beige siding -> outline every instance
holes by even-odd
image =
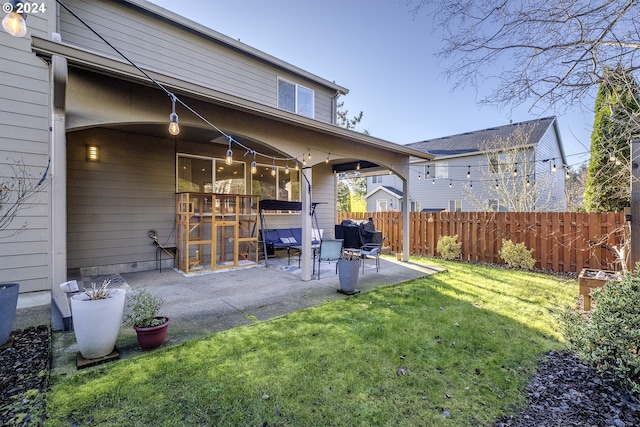
[[[319,85],[243,53],[191,31],[178,28],[174,25],[151,17],[124,5],[113,2],[88,2],[72,0],[65,3],[100,34],[139,66],[226,93],[273,107],[277,107],[277,78],[282,77],[315,90],[315,119],[332,123],[332,97],[336,94]],[[60,21],[62,41],[112,57],[121,57],[67,12],[62,9]]]
[[[151,262],[155,260],[155,249],[147,233],[151,229],[156,230],[162,242],[172,241],[175,215],[174,146],[172,141],[103,129],[94,129],[89,131],[68,133],[68,193],[67,197],[68,215],[68,268],[119,265],[121,271],[153,268]],[[100,146],[100,161],[96,163],[86,162],[86,145],[89,141]]]
[[[47,64],[35,57],[31,52],[29,38],[14,38],[0,31],[0,132],[2,139],[0,146],[0,175],[11,176],[9,165],[16,161],[22,162],[35,181],[39,180],[46,168],[49,158],[49,80]],[[27,208],[21,211],[5,231],[0,231],[0,282],[20,282],[20,292],[27,292],[50,289],[49,260],[49,218],[49,196],[46,183],[44,188]],[[54,10],[46,15],[30,15],[28,21],[29,34],[47,37],[54,23],[47,21],[47,17],[54,16]]]
[[[316,214],[318,218],[320,228],[325,230],[323,237],[328,238],[335,238],[336,208],[336,180],[330,165],[322,163],[313,167],[313,175],[312,198],[313,202],[321,203],[316,207]]]

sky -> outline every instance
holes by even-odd
[[[155,4],[312,73],[349,89],[349,94],[340,98],[351,117],[363,112],[363,119],[356,129],[395,143],[404,144],[503,125],[556,115],[568,164],[574,166],[588,159],[594,112],[581,110],[529,112],[530,104],[507,109],[479,105],[478,99],[492,87],[470,88],[453,91],[451,82],[444,73],[444,64],[435,56],[442,42],[426,9],[417,15],[413,14],[407,0],[150,0]]]

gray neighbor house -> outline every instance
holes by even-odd
[[[567,206],[565,187],[565,169],[567,164],[556,117],[538,119],[407,144],[406,146],[434,155],[433,161],[412,158],[407,205],[411,211],[511,211],[524,210],[565,211]],[[391,210],[399,211],[406,193],[402,191],[401,182],[395,175],[382,174],[367,177],[366,201],[368,213]]]
[[[274,199],[299,203],[299,211],[267,212],[270,228],[301,227],[303,250],[301,280],[311,279],[312,204],[317,203],[317,224],[329,239],[334,235],[338,172],[350,171],[361,162],[370,173],[392,171],[407,192],[412,158],[433,159],[423,151],[339,127],[336,123],[338,97],[348,94],[348,89],[144,0],[65,0],[63,5],[52,1],[26,18],[27,33],[19,38],[0,30],[0,173],[6,177],[15,161],[23,163],[36,181],[44,177],[47,185],[0,235],[0,276],[3,282],[20,282],[20,293],[51,290],[56,304],[63,297],[58,285],[68,280],[70,273],[86,276],[157,269],[156,249],[149,233],[154,230],[161,244],[176,245],[179,192],[238,194],[253,200]],[[174,107],[180,130],[172,135],[168,128]],[[255,218],[257,203],[244,208]],[[173,266],[173,259],[165,259],[166,267]],[[116,52],[98,34],[121,52]]]

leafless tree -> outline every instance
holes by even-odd
[[[467,199],[480,211],[495,211],[499,209],[515,212],[538,212],[558,210],[557,201],[553,199],[553,188],[558,174],[563,173],[562,168],[555,164],[555,172],[552,171],[552,160],[542,163],[536,161],[532,151],[525,149],[530,143],[530,131],[522,127],[517,127],[509,138],[497,138],[486,143],[481,149],[485,154],[483,162],[484,166],[480,168],[480,177],[475,187],[465,186],[463,190]],[[488,199],[494,201],[491,205],[486,204]]]
[[[506,105],[520,104],[531,101],[531,107],[544,104],[557,107],[579,104],[585,101],[585,95],[605,79],[605,70],[621,66],[633,75],[640,66],[640,26],[637,21],[640,14],[640,2],[633,0],[597,0],[587,1],[565,0],[513,1],[505,0],[408,0],[415,13],[430,13],[434,18],[435,29],[441,29],[445,44],[438,54],[449,64],[446,71],[456,87],[471,85],[479,88],[489,80],[498,80],[490,94],[484,98],[484,102]]]
[[[47,185],[46,170],[40,178],[32,176],[28,169],[22,161],[15,161],[7,158],[7,162],[0,171],[0,231],[8,233],[1,236],[6,237],[17,234],[25,229],[29,225],[25,222],[9,231],[9,227],[15,219],[19,217],[20,213],[34,203],[37,196]]]

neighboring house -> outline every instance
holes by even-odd
[[[406,146],[435,155],[433,161],[414,159],[411,164],[411,174],[408,203],[412,211],[497,211],[532,210],[565,211],[567,206],[565,190],[565,169],[566,161],[556,117],[539,119],[413,143]],[[381,189],[398,188],[398,178],[390,175],[367,177],[367,211],[378,211],[381,203]]]
[[[402,191],[391,186],[378,186],[374,188],[364,196],[367,203],[367,212],[399,211],[401,211],[403,194]],[[375,207],[373,209],[369,209],[370,205]]]
[[[0,242],[0,274],[5,282],[21,282],[21,292],[52,289],[56,293],[71,271],[89,275],[154,269],[156,253],[148,232],[155,229],[162,244],[175,242],[176,192],[189,191],[254,194],[263,199],[301,200],[303,212],[272,216],[269,226],[292,225],[303,228],[303,241],[311,242],[310,202],[319,202],[316,212],[327,237],[334,236],[336,172],[354,169],[359,163],[371,170],[392,170],[406,183],[409,178],[410,157],[433,158],[420,151],[336,126],[337,99],[349,90],[144,0],[65,0],[65,4],[80,20],[56,2],[47,2],[45,9],[27,16],[27,37],[17,38],[0,31],[0,135],[0,173],[15,159],[23,161],[36,178],[47,171],[49,185],[33,206],[20,213]],[[215,129],[179,102],[174,103],[181,131],[175,137],[167,132],[172,104],[170,93],[211,122]],[[303,256],[301,279],[308,280],[311,274],[310,256]],[[135,67],[91,31],[81,20],[125,54]],[[225,162],[229,142],[225,134],[233,135],[231,165]],[[25,222],[28,226],[21,233],[14,234]],[[148,78],[166,87],[168,94]],[[255,160],[257,172],[251,170]]]

